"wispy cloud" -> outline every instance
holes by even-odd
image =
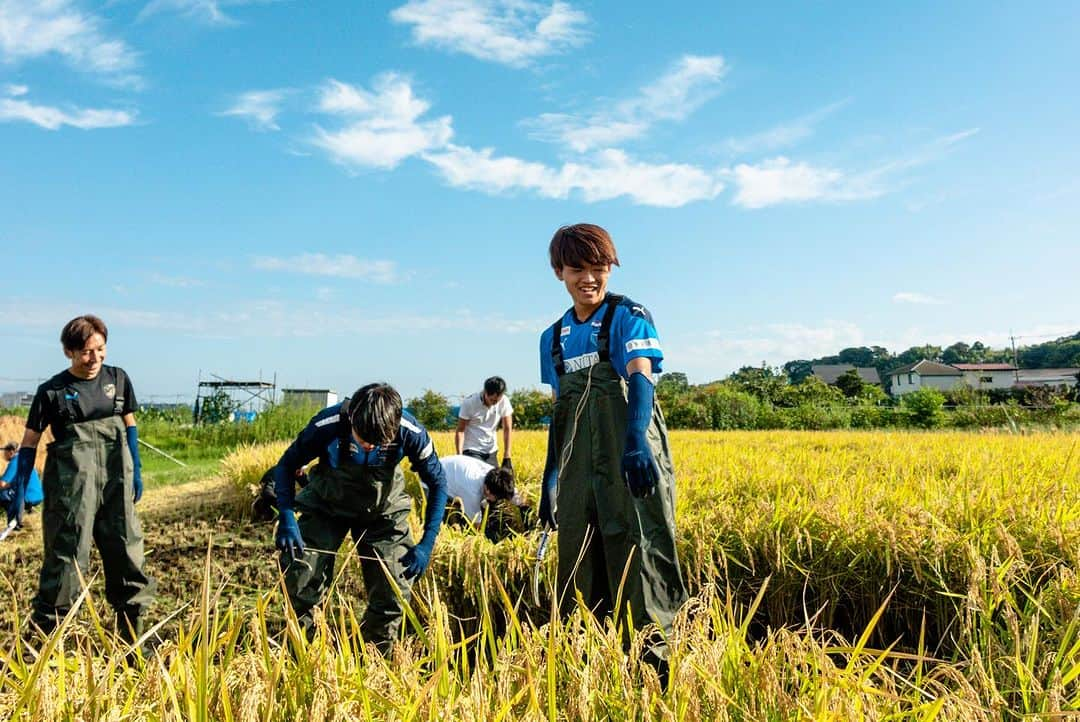
[[[835,112],[849,103],[849,98],[825,106],[786,123],[780,124],[763,131],[740,137],[727,139],[724,144],[725,149],[732,154],[745,155],[763,152],[773,152],[796,144],[812,136],[820,123]]]
[[[229,108],[221,112],[221,116],[239,117],[247,120],[254,129],[262,131],[278,131],[279,127],[276,122],[277,115],[281,112],[281,106],[290,91],[286,89],[271,89],[250,91],[240,94]]]
[[[158,273],[154,273],[150,275],[149,279],[153,284],[176,288],[192,288],[204,286],[205,282],[201,280],[180,276],[171,276]]]
[[[973,128],[934,139],[904,156],[883,162],[869,169],[853,171],[815,165],[805,162],[794,162],[783,155],[754,164],[740,163],[724,174],[732,178],[737,190],[733,203],[745,208],[756,209],[786,203],[825,202],[840,202],[872,199],[892,192],[904,172],[940,159],[955,146],[978,134],[979,128]]]
[[[180,334],[192,337],[231,339],[242,338],[329,338],[346,336],[355,338],[357,334],[391,334],[422,333],[430,331],[470,331],[490,334],[492,329],[509,334],[537,334],[548,324],[547,319],[511,318],[504,315],[473,311],[468,308],[446,308],[442,312],[373,314],[370,310],[337,303],[283,301],[256,298],[210,310],[196,308],[183,310],[102,306],[95,311],[115,329],[126,327]],[[13,327],[47,330],[62,326],[66,320],[83,311],[78,304],[60,303],[39,299],[0,299],[0,315],[12,318]]]
[[[421,119],[431,106],[428,102],[415,96],[409,79],[396,73],[384,73],[374,79],[371,91],[331,79],[320,91],[318,110],[322,113],[342,118],[344,124],[333,131],[317,126],[312,143],[327,153],[334,161],[350,167],[368,167],[391,169],[410,156],[445,146],[453,135],[451,116],[444,116],[430,120]]]
[[[70,0],[0,0],[0,60],[10,65],[51,55],[61,56],[72,68],[96,74],[111,82],[122,85],[138,85],[140,80],[136,72],[138,55],[122,41],[108,37],[102,29],[103,22],[97,17],[81,10]]]
[[[141,21],[155,15],[169,13],[178,14],[209,25],[221,26],[238,24],[238,20],[226,13],[226,8],[230,8],[256,4],[264,4],[276,0],[151,0],[140,12],[137,19]]]
[[[902,291],[893,295],[892,299],[894,303],[900,303],[926,305],[942,305],[944,301],[935,297],[920,293]]]
[[[683,120],[719,92],[719,84],[727,70],[723,57],[684,55],[656,80],[642,87],[634,96],[615,103],[612,107],[599,110],[587,115],[548,113],[523,122],[534,138],[565,145],[577,152],[584,152],[597,148],[608,147],[643,136],[656,122]]]
[[[57,130],[66,125],[84,130],[121,127],[131,125],[135,122],[135,113],[122,110],[70,107],[66,109],[35,104],[25,99],[28,89],[24,86],[16,86],[8,85],[6,89],[6,97],[0,95],[0,122],[12,122],[19,121],[28,122],[49,130]]]
[[[585,14],[568,3],[557,0],[549,4],[538,0],[412,0],[390,12],[390,18],[395,22],[411,26],[413,40],[420,45],[427,45],[514,67],[526,66],[541,57],[561,52],[585,44],[588,36],[584,29],[588,19]]]
[[[568,162],[557,168],[508,156],[495,156],[492,148],[477,150],[450,144],[445,151],[424,154],[424,158],[434,164],[446,182],[452,186],[495,194],[519,191],[533,192],[542,197],[563,199],[578,193],[585,202],[596,202],[626,196],[636,204],[666,207],[677,207],[696,201],[712,199],[723,190],[724,184],[716,175],[695,166],[675,163],[653,164],[636,161],[620,150],[604,150],[578,162]]]
[[[782,156],[755,165],[739,164],[729,172],[737,188],[733,203],[744,208],[755,209],[784,203],[818,201],[846,201],[872,198],[883,193],[863,176],[852,176],[838,169],[814,166],[804,162],[796,163]]]
[[[396,262],[384,260],[369,260],[346,254],[330,255],[319,253],[306,253],[289,257],[278,257],[260,256],[254,258],[253,265],[257,270],[286,272],[329,277],[360,279],[382,284],[396,283],[403,278],[398,269]]]

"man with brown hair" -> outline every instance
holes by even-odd
[[[614,609],[615,600],[623,599],[636,629],[653,622],[667,635],[686,592],[675,545],[675,479],[663,416],[655,399],[653,375],[661,371],[663,353],[652,318],[645,307],[627,298],[606,292],[612,266],[620,263],[609,233],[597,225],[580,224],[557,229],[549,246],[550,263],[557,278],[564,283],[574,305],[542,334],[540,345],[541,382],[551,384],[555,399],[540,507],[540,521],[559,530],[558,586],[564,606],[574,604],[576,592],[593,611],[622,618],[627,609]],[[666,648],[658,637],[650,646],[649,658],[665,676]]]

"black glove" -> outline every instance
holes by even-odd
[[[504,456],[501,466],[501,468],[506,469],[513,473],[514,471],[512,463],[510,456]]]

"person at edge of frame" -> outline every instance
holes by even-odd
[[[309,638],[314,632],[312,610],[322,602],[334,578],[335,555],[349,532],[359,554],[368,603],[361,624],[363,635],[386,655],[397,638],[413,581],[427,569],[446,506],[446,478],[427,431],[409,412],[403,412],[400,394],[387,383],[372,383],[359,388],[352,396],[317,413],[281,457],[275,469],[275,492],[279,515],[275,536],[290,602]],[[413,544],[408,520],[412,504],[399,463],[407,456],[427,490],[424,531],[420,542]],[[308,484],[295,494],[296,471],[315,456],[319,462],[308,470]]]
[[[540,335],[541,382],[551,385],[555,401],[542,486],[539,514],[540,522],[559,530],[557,584],[564,613],[575,604],[577,593],[595,613],[625,618],[627,607],[635,630],[654,622],[660,633],[651,635],[644,659],[656,668],[663,683],[667,682],[667,639],[676,613],[688,597],[675,545],[675,478],[664,419],[654,393],[653,374],[661,372],[663,353],[652,317],[641,303],[606,291],[612,267],[620,264],[609,232],[593,224],[580,224],[558,228],[549,245],[549,258],[556,277],[564,283],[574,305]],[[616,599],[623,599],[623,609],[612,609]]]
[[[71,366],[39,386],[31,404],[18,459],[14,499],[8,508],[9,520],[21,521],[23,499],[39,441],[45,429],[50,427],[55,440],[49,445],[43,477],[43,558],[38,592],[33,603],[31,623],[41,633],[50,633],[68,612],[82,590],[81,579],[87,579],[91,539],[97,546],[104,566],[106,599],[115,611],[118,635],[129,644],[142,636],[146,611],[154,599],[155,581],[144,572],[144,537],[135,509],[143,491],[135,412],[139,411],[132,384],[124,369],[105,365],[108,331],[104,322],[94,315],[81,315],[66,323],[59,338]]]
[[[482,391],[469,395],[463,399],[458,411],[458,422],[454,435],[455,448],[458,455],[466,455],[483,461],[492,466],[498,465],[497,428],[501,423],[503,434],[503,459],[501,467],[512,471],[511,450],[513,431],[513,408],[506,394],[506,381],[498,376],[492,376],[485,380]]]
[[[19,442],[9,442],[3,446],[3,458],[8,463],[2,475],[0,473],[0,502],[5,508],[14,500],[16,491],[15,484],[19,464],[18,460]],[[23,492],[24,514],[32,513],[37,505],[43,500],[43,493],[40,479],[35,468],[31,467],[27,481]]]

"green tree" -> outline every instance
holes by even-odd
[[[553,403],[550,393],[546,393],[537,389],[519,389],[510,393],[510,401],[513,409],[514,428],[533,429],[543,428],[544,419],[550,419],[553,409]]]
[[[420,397],[410,399],[407,404],[409,409],[417,419],[429,430],[444,430],[450,428],[451,422],[451,411],[450,404],[446,397],[441,394],[430,389],[426,389]]]
[[[788,384],[787,378],[781,370],[767,367],[754,367],[746,366],[731,374],[724,383],[729,386],[739,391],[753,395],[760,401],[772,402],[781,395]]]
[[[838,376],[835,386],[849,399],[855,398],[859,396],[865,383],[859,375],[856,369],[851,369]]]
[[[782,367],[784,373],[792,384],[797,384],[812,374],[812,366],[815,361],[799,359],[787,362]]]
[[[233,411],[239,408],[239,404],[222,389],[217,389],[214,393],[201,399],[197,411],[198,421],[204,423],[219,423],[231,419]]]
[[[938,390],[928,387],[924,387],[902,396],[902,404],[909,413],[913,424],[923,428],[934,428],[940,425],[942,421],[942,411],[945,400],[945,396]]]

